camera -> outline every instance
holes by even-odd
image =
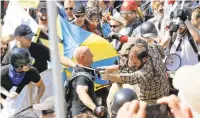
[[[164,104],[149,104],[147,107],[146,112],[147,110],[146,118],[172,118],[171,112],[170,111],[170,107],[169,109],[168,105]]]

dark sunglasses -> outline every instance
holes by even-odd
[[[116,28],[120,26],[121,25],[110,25],[111,28]]]
[[[76,18],[82,17],[81,18],[85,16],[83,15],[75,15]]]
[[[66,10],[73,10],[73,8],[71,7],[67,8],[64,9]]]
[[[46,8],[43,8],[39,9],[39,12],[44,13],[48,12],[47,11],[47,9]]]
[[[24,66],[30,66],[33,65],[34,61],[34,59],[32,58],[30,58],[27,63],[26,65],[24,64],[25,65],[20,64],[15,66],[15,69],[18,70],[22,70]]]

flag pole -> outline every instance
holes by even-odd
[[[182,0],[181,7],[180,9],[183,9],[185,1],[186,0]],[[181,18],[177,18],[176,24],[178,24],[178,23],[180,19]]]
[[[58,39],[56,27],[56,20],[58,16],[58,13],[56,5],[56,0],[52,0],[54,1],[47,1],[47,10],[48,20],[49,36],[50,42],[51,60],[52,64],[53,80],[54,93],[55,97],[54,106],[56,114],[56,117],[61,118],[65,118],[64,101],[64,96],[63,85],[61,79],[61,68],[59,60],[60,60],[59,58],[58,43]]]

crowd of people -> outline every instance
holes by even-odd
[[[80,46],[74,50],[73,55],[75,62],[61,54],[59,58],[62,65],[73,68],[72,76],[63,85],[63,89],[67,87],[70,92],[65,96],[66,108],[66,117],[71,118],[144,118],[150,118],[154,116],[157,118],[200,118],[200,95],[198,91],[200,88],[200,81],[198,80],[200,72],[200,64],[197,63],[200,61],[200,0],[194,0],[181,1],[177,0],[123,0],[119,1],[115,0],[63,0],[58,2],[65,10],[65,20],[83,29],[96,34],[107,40],[120,56],[111,66],[102,66],[92,69],[91,66],[94,62],[93,57],[93,53],[88,46]],[[3,110],[7,97],[14,99],[18,96],[24,87],[32,82],[37,86],[37,94],[33,102],[33,109],[41,111],[41,118],[56,118],[56,113],[54,105],[55,97],[53,96],[41,102],[41,98],[46,90],[44,82],[39,74],[48,69],[48,60],[50,63],[50,49],[42,43],[41,39],[49,39],[48,34],[48,28],[47,5],[46,1],[40,0],[36,8],[30,8],[29,14],[38,24],[41,31],[38,35],[37,42],[32,42],[32,38],[36,36],[28,25],[20,24],[11,35],[0,37],[1,51],[1,70],[0,105]],[[104,88],[106,93],[101,93],[102,99],[97,99],[97,92],[94,88],[94,82],[97,76],[101,76],[102,79],[109,81],[109,86]],[[5,5],[9,1],[2,1],[3,9],[1,15],[2,21],[6,10]],[[180,59],[180,63],[172,58],[169,62],[165,59],[171,55],[174,55]],[[167,104],[166,114],[163,115],[160,105]],[[17,44],[12,48],[9,43],[15,40]],[[172,78],[168,73],[174,71],[175,74]],[[13,87],[17,89],[13,92],[9,92]],[[169,64],[172,68],[167,68]]]

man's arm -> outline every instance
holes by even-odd
[[[45,91],[45,86],[42,79],[40,79],[40,81],[34,84],[38,87],[37,95],[34,102],[36,103],[40,103],[40,100],[43,95]]]
[[[6,44],[14,40],[15,38],[14,34],[10,34],[10,35],[3,37],[0,38],[1,43]]]
[[[85,105],[89,108],[94,111],[94,110],[96,107],[96,105],[95,105],[90,97],[87,92],[88,92],[88,86],[78,85],[77,84],[76,91],[80,99],[83,103]]]
[[[161,36],[159,37],[161,40],[159,44],[160,44],[160,47],[161,45],[164,50],[169,44],[171,37],[168,29],[165,34],[163,35],[165,36]]]
[[[126,73],[112,74],[106,73],[103,75],[103,79],[113,81],[111,82],[124,83],[135,85],[133,84],[143,83],[149,79],[151,79],[153,77],[153,73],[152,69],[149,68],[149,70],[145,69],[145,71],[143,70],[144,71],[139,71],[141,70],[131,73]]]
[[[189,31],[191,35],[196,42],[200,43],[200,35],[197,30],[194,26],[195,25],[191,25],[193,24],[187,19],[185,22],[185,24],[187,27],[187,28]]]
[[[111,73],[115,72],[119,70],[119,65],[113,65],[109,66],[105,66],[105,71],[109,73]]]

